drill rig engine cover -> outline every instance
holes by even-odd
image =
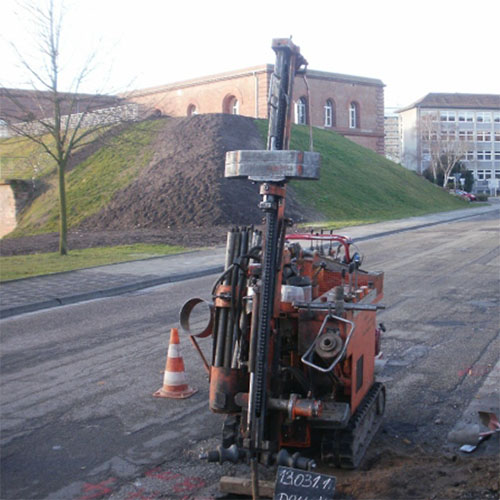
[[[202,457],[213,462],[247,462],[254,468],[256,464],[281,465],[307,470],[314,468],[318,457],[325,464],[348,468],[356,468],[380,425],[385,405],[385,387],[375,380],[375,360],[379,353],[380,331],[377,327],[376,314],[383,296],[383,273],[362,270],[362,256],[349,237],[322,231],[311,233],[286,233],[293,223],[285,217],[286,184],[290,179],[319,180],[320,160],[318,153],[289,150],[293,82],[296,76],[305,73],[307,63],[290,39],[274,39],[273,43],[276,59],[269,92],[269,126],[266,151],[231,151],[226,156],[226,177],[245,178],[259,183],[264,227],[262,231],[249,227],[235,228],[228,233],[224,272],[213,285],[210,322],[198,337],[212,337],[211,359],[204,361],[209,372],[209,405],[211,410],[224,416],[221,445]],[[181,310],[181,325],[189,334],[189,315],[201,299],[190,299]]]

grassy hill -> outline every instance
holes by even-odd
[[[66,178],[66,190],[68,202],[68,228],[74,228],[88,217],[98,212],[109,202],[116,191],[128,185],[142,168],[149,163],[154,152],[150,145],[162,124],[161,120],[137,122],[120,133],[107,138],[104,144],[68,171]],[[26,139],[12,138],[1,142],[0,161],[2,165],[2,176],[33,181],[37,195],[31,204],[21,212],[18,222],[18,228],[8,236],[15,237],[50,232],[58,230],[58,203],[57,180],[54,161],[39,147]],[[82,154],[81,149],[75,154]]]
[[[334,132],[320,129],[313,129],[314,150],[321,154],[321,173],[319,182],[295,181],[291,183],[300,200],[305,201],[317,211],[324,214],[329,223],[322,222],[321,226],[332,228],[421,215],[434,212],[451,210],[467,206],[467,202],[456,198],[416,174],[368,149],[358,145]],[[305,126],[296,126],[292,128],[291,149],[309,150],[309,129]],[[267,127],[267,123],[261,123],[262,133]]]
[[[314,149],[322,154],[321,181],[296,181],[291,184],[299,201],[322,214],[331,227],[379,221],[465,207],[467,203],[452,196],[413,173],[333,132],[314,129]],[[155,141],[168,120],[158,119],[133,124],[72,168],[67,175],[68,218],[69,228],[74,228],[106,207],[117,193],[131,184],[150,163],[154,155],[161,154],[154,147]],[[48,158],[26,140],[17,138],[0,141],[0,159],[3,171],[11,178],[34,178],[40,193],[20,215],[18,228],[9,236],[20,236],[57,231],[58,209],[55,171]],[[309,142],[309,131],[307,127],[295,126],[292,132],[292,149],[307,150]],[[264,137],[267,131],[267,121],[257,119],[257,125]],[[39,158],[37,171],[33,167],[33,162],[29,158]],[[184,143],[181,136],[175,140],[180,149]],[[223,155],[220,160],[222,167]]]

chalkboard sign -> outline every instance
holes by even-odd
[[[277,473],[274,500],[333,500],[336,482],[336,477],[306,471],[282,466],[279,466]]]

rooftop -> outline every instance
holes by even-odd
[[[469,109],[496,109],[500,110],[500,94],[479,94],[457,93],[430,93],[408,106],[400,109],[397,112],[405,111],[416,107],[423,108],[446,108]]]
[[[10,122],[40,119],[52,116],[54,107],[53,100],[53,95],[51,92],[34,90],[0,88],[0,119]],[[86,112],[106,107],[119,105],[120,101],[118,97],[107,95],[77,94],[65,93],[60,93],[62,114],[70,114],[80,112]]]
[[[123,95],[122,97],[146,95],[166,91],[218,81],[225,80],[261,73],[271,73],[275,65],[269,64],[257,66],[210,75],[195,78],[143,89],[138,89]],[[366,85],[384,86],[383,82],[378,79],[315,70],[307,69],[307,78],[325,79],[334,81],[354,83]]]

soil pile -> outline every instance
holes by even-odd
[[[225,155],[226,151],[265,149],[265,144],[253,118],[224,114],[207,114],[181,118],[166,118],[163,126],[153,144],[154,152],[153,159],[131,184],[116,193],[109,204],[98,213],[85,220],[81,226],[70,231],[68,237],[71,249],[141,242],[175,244],[193,247],[220,244],[224,244],[227,228],[236,225],[260,224],[263,215],[257,206],[260,200],[259,185],[245,179],[224,179]],[[0,248],[1,255],[23,254],[57,250],[58,233],[50,233],[11,239],[3,239]],[[287,215],[296,221],[321,220],[323,216],[298,202],[292,188],[287,186]]]
[[[154,145],[155,152],[154,159],[147,168],[143,169],[135,181],[124,189],[116,193],[111,202],[99,213],[89,219],[83,224],[83,228],[95,230],[153,228],[177,228],[181,227],[256,224],[260,222],[262,215],[258,207],[259,197],[257,185],[245,179],[224,179],[225,152],[233,150],[246,149],[265,149],[262,138],[253,119],[244,117],[225,114],[212,114],[167,119]],[[300,220],[304,218],[302,206],[292,200],[289,216]]]

